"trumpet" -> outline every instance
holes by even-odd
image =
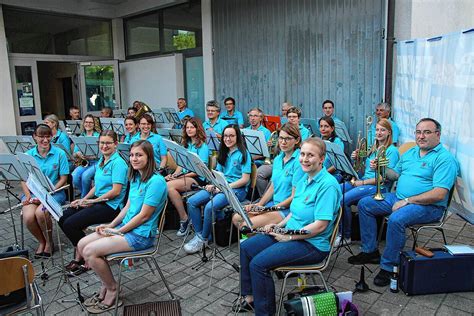
[[[252,213],[262,213],[279,211],[285,208],[278,206],[272,206],[266,207],[268,206],[263,206],[253,205],[249,211],[247,212]]]
[[[273,161],[273,160],[277,153],[278,144],[278,140],[279,134],[278,136],[278,131],[273,131],[268,142],[270,143],[268,147],[269,153],[270,153],[270,157],[266,157],[264,161],[264,164],[269,165],[271,165]]]
[[[303,229],[287,229],[279,227],[275,227],[270,230],[271,231],[266,231],[264,227],[257,228],[253,228],[253,229],[246,226],[243,226],[240,230],[241,234],[258,233],[262,233],[266,234],[272,232],[277,234],[292,235],[306,235],[310,234],[310,231]]]
[[[372,124],[373,120],[372,116],[367,116],[366,119],[366,137],[361,137],[361,131],[358,132],[357,144],[356,151],[356,157],[355,157],[353,166],[355,170],[355,171],[359,173],[364,171],[365,166],[365,160],[368,155],[369,151],[370,153],[370,148],[368,142],[368,137],[367,137],[369,130],[371,124]]]
[[[386,156],[386,147],[382,145],[378,149],[376,154],[376,158],[377,166],[375,171],[376,187],[376,192],[373,198],[378,201],[384,200],[384,196],[381,192],[381,188],[385,181],[386,175],[386,168],[388,165],[389,161],[387,157]]]

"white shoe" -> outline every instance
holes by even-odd
[[[187,243],[185,244],[183,248],[186,253],[189,254],[193,254],[198,252],[202,250],[203,247],[207,246],[207,241],[206,241],[202,239],[197,235],[195,235],[193,239],[192,239]]]
[[[335,242],[334,243],[334,247],[341,247],[342,245],[342,236],[338,235],[336,238]],[[344,244],[347,245],[351,245],[352,241],[351,243],[351,239],[350,237],[348,238],[344,238]]]

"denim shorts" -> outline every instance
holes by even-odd
[[[148,237],[144,237],[135,233],[132,231],[125,233],[124,236],[129,246],[135,251],[143,250],[149,248],[153,246],[156,238],[156,236]],[[120,224],[114,229],[118,229],[121,228],[125,224]]]

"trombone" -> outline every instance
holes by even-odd
[[[384,184],[386,179],[386,168],[388,165],[389,161],[387,157],[386,156],[386,147],[382,145],[378,149],[376,155],[376,160],[377,166],[375,171],[376,187],[376,192],[374,196],[373,197],[374,200],[380,201],[384,200],[384,196],[381,192],[381,188]]]

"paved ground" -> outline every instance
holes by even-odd
[[[201,269],[196,270],[192,267],[201,260],[199,256],[186,256],[182,251],[176,261],[172,261],[183,239],[175,237],[175,231],[165,231],[158,260],[174,294],[180,299],[183,315],[221,315],[230,314],[230,307],[238,289],[238,274],[227,264],[218,259],[215,263],[214,277],[208,293],[211,269],[211,262],[206,263]],[[378,270],[377,265],[368,265],[373,272],[366,272],[368,286],[381,293],[371,292],[354,294],[354,301],[363,315],[473,315],[474,307],[474,292],[407,297],[401,292],[393,295],[387,288],[377,288],[371,283]],[[146,264],[137,263],[123,274],[123,298],[126,305],[169,299],[166,289],[158,277],[148,271]],[[80,315],[84,314],[77,305],[61,301],[75,297],[70,288],[62,283],[58,277],[52,276],[45,284],[41,279],[37,281],[47,308],[46,315]],[[359,279],[360,267],[347,264],[348,250],[342,250],[339,255],[332,270],[328,269],[324,274],[332,288],[338,291],[354,290],[355,281]],[[445,226],[448,242],[474,244],[474,227],[456,216],[450,216]],[[6,247],[13,242],[13,231],[10,216],[0,214],[0,247]],[[99,286],[98,279],[92,271],[79,280],[73,278],[74,285],[79,281],[84,296],[91,295]],[[425,231],[419,239],[421,243],[428,243],[430,247],[442,246],[440,235]],[[232,263],[237,262],[237,248],[235,243],[231,249],[219,248],[227,260]],[[65,260],[69,261],[72,257],[72,247],[61,233]],[[25,244],[32,254],[37,245],[29,233],[25,231]],[[5,209],[7,204],[3,191],[0,195],[0,209]],[[55,264],[61,263],[57,245],[53,259]],[[40,260],[34,260],[37,276],[42,270]],[[350,246],[355,253],[359,252],[357,242]],[[18,212],[14,214],[16,225],[19,232]],[[52,262],[43,261],[47,268],[52,266]],[[54,296],[59,283],[60,287],[58,295]],[[113,271],[117,271],[116,265]]]

